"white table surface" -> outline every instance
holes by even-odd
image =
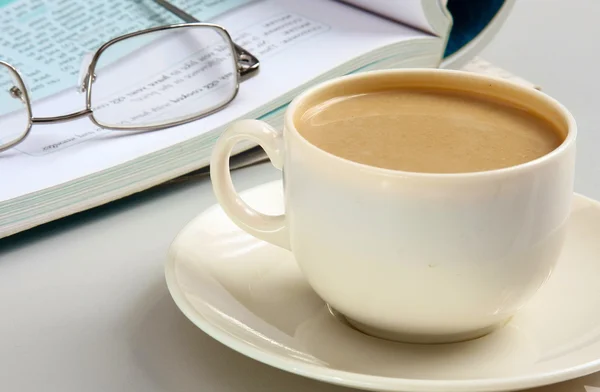
[[[81,392],[294,391],[332,392],[349,390],[291,375],[246,358],[214,341],[191,324],[174,305],[164,284],[163,265],[169,244],[180,229],[197,214],[215,202],[208,179],[154,190],[17,235],[0,241],[0,390],[9,392]],[[538,84],[572,110],[580,126],[576,190],[600,200],[600,136],[596,122],[600,115],[600,80],[597,69],[598,49],[600,0],[518,0],[513,13],[500,34],[483,53],[482,57]],[[236,171],[233,179],[240,190],[281,177],[269,164]]]

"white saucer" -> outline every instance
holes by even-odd
[[[390,391],[498,391],[530,388],[575,378],[600,370],[600,204],[576,194],[567,242],[558,266],[552,278],[532,302],[500,330],[477,340],[447,345],[414,345],[389,342],[364,335],[332,316],[324,302],[315,294],[304,280],[290,253],[251,237],[232,223],[218,206],[211,207],[186,226],[172,244],[166,269],[167,284],[176,304],[193,323],[217,340],[243,354],[280,369],[327,382],[371,390]],[[242,194],[247,202],[265,213],[282,212],[282,190],[280,181],[257,187]]]

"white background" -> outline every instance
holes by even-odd
[[[541,86],[542,90],[562,102],[574,115],[579,127],[577,168],[575,190],[600,201],[600,72],[598,65],[600,58],[600,22],[600,2],[593,0],[517,0],[514,9],[500,33],[481,54],[483,58]]]
[[[329,392],[348,390],[288,374],[246,358],[222,346],[197,329],[178,311],[168,294],[164,283],[163,266],[169,244],[179,230],[195,215],[214,202],[209,181],[205,178],[188,184],[166,186],[0,241],[0,387],[2,391],[43,392],[175,392],[306,391]],[[600,2],[595,0],[518,0],[513,13],[500,34],[483,53],[482,57],[534,82],[564,103],[575,115],[580,127],[576,191],[600,200],[600,137],[597,122],[600,118],[600,78],[597,72]],[[235,172],[234,181],[240,190],[280,177],[279,173],[267,164]]]

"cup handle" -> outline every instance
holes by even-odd
[[[290,249],[289,237],[285,214],[274,216],[261,213],[255,210],[242,200],[234,188],[230,174],[229,159],[234,146],[239,142],[249,140],[258,144],[265,150],[271,162],[277,169],[282,170],[284,159],[284,148],[282,134],[264,122],[256,120],[242,120],[234,123],[225,131],[217,141],[212,152],[210,167],[210,175],[213,189],[216,197],[224,211],[235,224],[250,234],[260,239],[286,249]]]

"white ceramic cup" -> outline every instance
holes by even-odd
[[[286,111],[283,133],[258,120],[243,120],[232,124],[216,143],[211,162],[211,178],[217,199],[228,216],[240,227],[255,237],[291,251],[310,285],[332,308],[341,313],[359,330],[378,337],[411,342],[433,343],[458,341],[479,337],[505,324],[516,311],[526,303],[550,276],[562,247],[573,191],[576,127],[573,117],[561,104],[541,92],[505,81],[459,71],[420,69],[368,72],[338,78],[311,88],[293,100]],[[416,173],[376,168],[334,156],[309,143],[296,129],[296,120],[311,106],[336,96],[413,86],[471,92],[506,101],[538,113],[564,132],[564,142],[555,150],[540,158],[520,165],[491,171],[451,174]],[[229,171],[229,156],[236,143],[251,140],[265,149],[274,166],[283,170],[285,215],[265,216],[246,204],[234,190]]]

